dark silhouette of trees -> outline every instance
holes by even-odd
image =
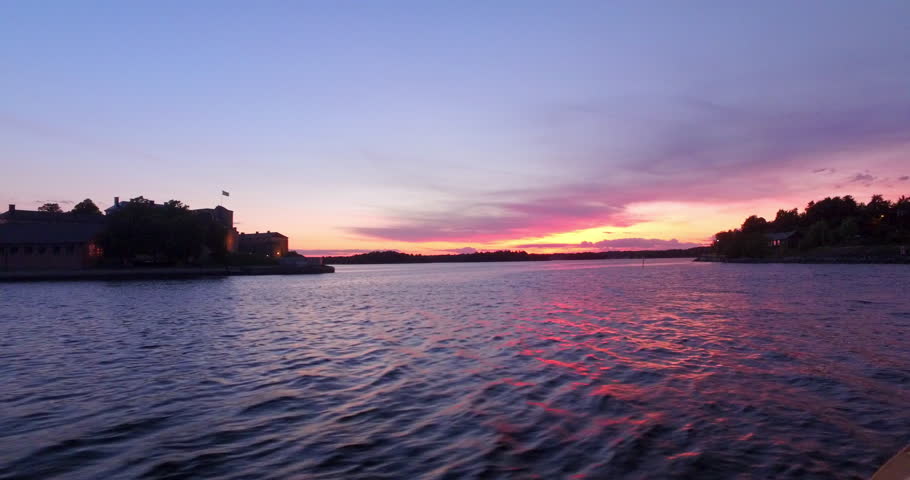
[[[837,228],[842,220],[851,216],[857,215],[860,210],[860,206],[852,196],[848,195],[843,197],[828,197],[817,202],[809,202],[805,210],[805,222],[802,224],[810,226],[820,221],[825,221],[830,228]]]
[[[759,217],[755,215],[752,215],[745,220],[741,227],[741,231],[746,234],[759,233],[766,233],[769,227],[769,223],[763,217]]]
[[[776,232],[794,231],[800,226],[800,215],[797,208],[790,210],[779,209],[773,222],[771,222],[770,229]]]
[[[100,237],[100,242],[107,257],[117,259],[122,263],[140,261],[156,264],[182,263],[198,261],[205,254],[215,259],[224,259],[227,253],[225,240],[229,229],[216,221],[209,215],[201,215],[190,210],[188,206],[177,200],[172,200],[159,205],[141,196],[120,204],[119,208],[107,215],[107,227]]]
[[[799,239],[796,246],[801,251],[820,247],[889,245],[910,243],[910,198],[903,196],[895,202],[884,199],[882,195],[873,195],[868,203],[857,202],[851,195],[830,197],[809,202],[801,214],[798,209],[778,210],[773,222],[767,222],[764,218],[753,215],[747,218],[740,228],[717,233],[712,248],[714,253],[731,258],[748,257],[763,257],[775,252],[780,252],[794,249],[789,242],[772,245],[773,241],[793,232],[793,238]]]
[[[805,249],[819,247],[831,244],[833,243],[833,236],[830,228],[825,220],[819,220],[811,225],[800,243],[800,247]]]
[[[751,231],[745,232],[739,229],[731,230],[717,233],[712,247],[715,253],[731,258],[750,257],[761,257],[767,254],[770,248],[766,239],[762,231]]]
[[[74,206],[69,212],[73,214],[90,215],[99,215],[102,213],[98,206],[90,199],[85,199]]]
[[[62,213],[62,210],[58,203],[46,203],[36,209],[39,211],[54,213]]]

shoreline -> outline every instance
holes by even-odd
[[[101,281],[116,280],[176,279],[212,278],[232,276],[301,275],[331,273],[335,272],[335,268],[328,265],[304,265],[300,266],[272,265],[260,266],[198,267],[138,268],[59,270],[12,271],[0,272],[0,282],[70,281],[75,280]]]
[[[756,264],[754,263],[768,264],[877,264],[910,264],[910,257],[810,257],[803,256],[793,257],[767,258],[722,258],[710,256],[702,256],[694,259],[695,262],[732,263]]]

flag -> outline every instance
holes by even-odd
[[[223,191],[221,192],[222,196],[226,196],[228,197],[230,196],[229,192],[221,190]]]

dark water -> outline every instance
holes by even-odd
[[[591,262],[340,267],[335,275],[160,282],[0,284],[0,478],[393,478],[865,478],[910,439],[910,268],[899,266],[724,265],[653,261],[643,269],[637,262]]]

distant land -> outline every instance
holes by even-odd
[[[868,202],[859,202],[851,195],[824,198],[817,201],[810,201],[802,212],[795,208],[788,210],[780,209],[772,221],[756,215],[748,216],[739,228],[716,233],[711,249],[711,254],[698,259],[705,261],[790,262],[827,263],[910,263],[910,197],[902,196],[895,200],[889,200],[880,195],[873,195]]]
[[[417,263],[452,263],[485,262],[538,261],[565,260],[633,259],[664,258],[693,258],[709,254],[711,247],[696,247],[688,249],[656,250],[650,251],[618,251],[536,254],[523,251],[512,251],[508,250],[459,254],[447,254],[433,255],[411,254],[394,251],[378,251],[348,256],[330,256],[324,258],[324,264],[394,264]]]

